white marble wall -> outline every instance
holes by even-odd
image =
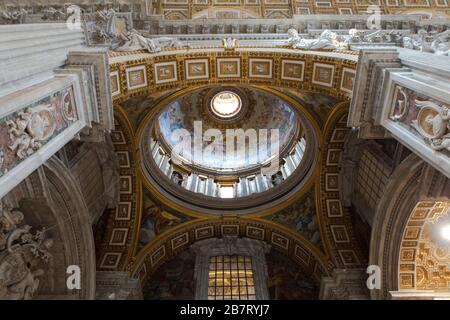
[[[368,139],[379,138],[394,138],[431,165],[450,178],[450,147],[439,150],[432,148],[430,138],[420,134],[418,128],[421,119],[409,119],[418,115],[412,114],[401,119],[395,119],[394,106],[397,98],[395,88],[399,86],[409,89],[419,95],[425,100],[438,101],[440,105],[450,107],[450,57],[423,52],[400,48],[368,48],[361,51],[349,117],[348,125],[359,129],[359,137]],[[415,108],[419,111],[421,107],[414,101],[408,100],[398,106],[406,111]],[[426,124],[434,127],[438,124]]]
[[[3,134],[1,164],[15,140],[24,139],[22,144],[27,145],[27,139],[34,138],[36,133],[31,132],[30,123],[20,119],[18,112],[66,88],[72,88],[72,106],[75,110],[76,118],[63,130],[58,130],[48,138],[39,140],[39,147],[25,149],[27,154],[19,160],[11,158],[19,155],[7,155],[15,164],[0,173],[0,197],[3,196],[40,166],[72,139],[76,138],[83,129],[91,126],[91,122],[97,122],[108,132],[113,126],[107,51],[104,49],[84,48],[84,34],[82,30],[69,30],[65,23],[59,24],[47,23],[49,24],[11,25],[0,26],[0,123],[5,130]],[[22,135],[18,137],[11,136],[8,120],[19,121],[24,126]]]

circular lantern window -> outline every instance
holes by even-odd
[[[211,103],[211,109],[214,114],[218,117],[224,119],[228,119],[233,117],[237,115],[241,111],[242,107],[242,101],[238,94],[231,91],[223,91],[218,93],[212,98]]]

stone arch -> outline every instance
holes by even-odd
[[[119,160],[119,200],[116,208],[108,210],[109,217],[104,239],[102,239],[99,252],[97,254],[97,266],[99,270],[106,271],[111,271],[124,270],[132,257],[135,253],[136,244],[138,239],[138,227],[140,223],[142,200],[141,196],[142,190],[142,185],[136,169],[136,158],[135,154],[136,150],[133,140],[134,131],[120,106],[115,106],[115,129],[111,131],[111,136],[115,152],[120,155]]]
[[[178,226],[160,235],[140,251],[130,267],[130,271],[135,278],[139,278],[142,284],[164,263],[187,249],[193,244],[199,241],[212,238],[220,238],[224,236],[235,236],[254,239],[266,242],[273,248],[284,255],[292,257],[299,267],[319,282],[322,277],[328,275],[333,266],[326,256],[304,238],[289,229],[261,219],[242,218],[236,219],[201,219]]]
[[[316,184],[317,194],[317,205],[323,236],[327,249],[333,261],[338,268],[358,268],[365,264],[365,258],[357,244],[350,218],[351,213],[349,209],[344,207],[341,202],[342,201],[339,189],[339,174],[341,170],[341,155],[343,152],[345,139],[350,130],[347,126],[348,106],[348,102],[342,102],[335,107],[332,114],[330,115],[323,131],[323,147],[321,151],[320,172],[318,175]]]
[[[388,292],[397,289],[397,273],[390,270],[389,266],[397,265],[399,253],[399,248],[394,244],[398,244],[402,236],[402,231],[406,222],[407,217],[417,201],[417,184],[423,164],[421,160],[415,155],[411,155],[396,169],[387,185],[386,191],[376,211],[372,233],[369,265],[379,265],[382,271],[382,284],[381,288],[378,292],[372,291],[371,296],[378,299],[388,297]]]
[[[70,171],[57,156],[53,156],[2,199],[2,214],[11,216],[12,212],[22,213],[22,219],[16,218],[14,224],[14,229],[2,227],[2,233],[6,230],[6,237],[13,242],[14,251],[2,250],[2,259],[6,257],[3,271],[8,270],[8,261],[15,261],[15,269],[19,273],[4,274],[11,283],[6,287],[2,287],[2,294],[17,299],[79,299],[86,300],[95,298],[96,283],[95,250],[90,213],[78,183]],[[80,275],[80,288],[68,288],[67,283],[67,270],[69,266],[79,267]],[[23,242],[14,240],[14,233],[17,229],[24,231]],[[34,248],[39,252],[32,255],[28,248]],[[17,252],[21,253],[17,259]]]
[[[433,192],[436,196],[437,192],[432,186],[434,183],[429,179],[434,175],[439,176],[439,172],[430,172],[431,169],[416,155],[411,154],[398,166],[392,175],[386,187],[386,190],[376,209],[374,223],[372,230],[369,264],[380,266],[382,274],[381,285],[381,290],[372,290],[371,295],[372,299],[385,299],[389,297],[389,292],[398,290],[398,265],[400,257],[400,247],[408,220],[415,207],[419,201],[433,198]]]
[[[47,182],[49,196],[48,205],[51,209],[56,227],[63,243],[64,257],[64,261],[60,261],[57,265],[58,276],[65,275],[67,266],[72,265],[76,265],[80,267],[81,271],[81,290],[68,293],[79,299],[95,299],[95,275],[96,271],[95,262],[95,249],[89,211],[84,201],[81,191],[77,188],[77,184],[68,170],[59,159],[53,157],[44,164],[44,171]],[[65,280],[61,282],[59,290],[63,291],[67,291]]]
[[[402,291],[409,291],[405,294],[412,295],[417,291],[428,291],[433,294],[437,292],[444,292],[448,295],[450,295],[448,283],[450,279],[450,272],[449,268],[450,260],[450,251],[448,247],[448,243],[444,242],[439,233],[439,227],[447,222],[450,217],[450,201],[419,201],[412,211],[405,226],[400,246],[400,252],[398,266],[398,292],[393,294],[394,297],[401,297]]]

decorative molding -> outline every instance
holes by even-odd
[[[298,263],[306,272],[310,272],[316,280],[320,280],[322,276],[328,274],[328,270],[332,269],[333,265],[327,258],[307,241],[300,237],[295,233],[287,230],[277,224],[258,219],[244,218],[237,219],[211,219],[207,220],[203,219],[186,223],[171,229],[170,232],[166,232],[150,243],[140,251],[138,256],[128,266],[134,276],[141,280],[141,283],[145,283],[150,276],[164,263],[172,258],[180,252],[187,249],[190,245],[210,239],[222,237],[223,235],[222,231],[231,226],[239,232],[233,237],[244,237],[243,240],[248,241],[262,241],[269,245],[274,249],[286,255],[292,256],[294,261]],[[272,242],[273,234],[284,239],[283,246],[276,245]],[[174,250],[173,243],[180,243]],[[177,241],[180,237],[183,239],[182,244]],[[248,238],[248,234],[252,235],[252,239]],[[258,230],[255,234],[252,230]],[[160,248],[164,248],[162,252]]]
[[[361,51],[356,72],[355,86],[353,90],[353,96],[350,107],[348,121],[348,126],[359,128],[359,138],[370,139],[375,139],[384,138],[387,136],[385,131],[376,120],[381,113],[384,100],[387,81],[385,79],[386,75],[385,70],[388,68],[401,68],[398,52],[394,49],[385,49],[381,50],[377,49],[366,49]]]
[[[99,270],[112,270],[119,271],[125,269],[129,261],[134,254],[135,247],[139,231],[138,227],[141,207],[141,184],[136,172],[136,165],[133,144],[132,133],[125,120],[122,116],[120,110],[117,110],[116,115],[115,129],[111,133],[111,137],[116,153],[122,155],[126,155],[127,166],[119,166],[119,196],[117,208],[110,209],[113,218],[107,230],[104,242],[100,244],[100,249],[97,253],[98,260],[97,262]]]
[[[366,285],[367,276],[368,276],[365,269],[334,269],[331,277],[325,277],[322,279],[319,297],[320,300],[370,300],[369,291]]]
[[[110,65],[111,72],[118,72],[120,81],[120,94],[113,97],[115,103],[120,103],[134,96],[146,94],[157,91],[210,84],[226,84],[232,82],[236,84],[248,84],[295,88],[303,90],[320,92],[340,98],[349,100],[351,95],[351,83],[348,79],[349,75],[356,67],[356,57],[351,54],[342,54],[338,52],[304,51],[289,49],[275,49],[270,52],[264,51],[262,47],[256,48],[238,48],[234,51],[225,51],[222,47],[218,53],[217,48],[210,48],[203,50],[199,48],[193,48],[188,51],[184,50],[163,51],[157,55],[137,52],[131,52],[121,55],[111,54]],[[147,86],[138,89],[128,86],[125,69],[146,65],[147,72]],[[191,72],[186,69],[188,65],[195,66],[207,72],[199,76],[193,77]],[[263,73],[255,73],[257,63],[266,63],[260,66]],[[319,74],[319,68],[325,66],[326,75]],[[193,64],[197,61],[202,64]]]
[[[138,279],[132,278],[128,272],[121,272],[115,271],[113,272],[97,271],[96,276],[96,299],[101,300],[143,300],[142,289],[140,283]]]

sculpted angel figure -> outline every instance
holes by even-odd
[[[445,150],[450,151],[450,133],[449,133],[437,139],[431,139],[430,141],[430,145],[433,150],[440,151]]]
[[[334,33],[328,30],[324,30],[318,39],[307,39],[303,38],[299,35],[297,30],[292,28],[288,30],[289,40],[288,38],[288,43],[292,48],[297,49],[313,50],[322,49],[326,49],[331,50],[336,49],[341,46],[338,40],[338,36]]]
[[[159,52],[164,48],[171,48],[179,46],[178,40],[169,37],[151,38],[147,38],[143,36],[137,31],[133,29],[126,34],[122,34],[121,37],[125,43],[116,49],[116,51],[125,51],[146,50],[150,53],[154,53]]]
[[[40,279],[45,273],[51,275],[53,268],[53,258],[50,249],[53,245],[53,239],[45,237],[45,230],[35,232],[35,234],[31,233],[31,226],[23,223],[24,214],[21,211],[15,210],[1,202],[0,204],[0,299],[31,299],[39,288]],[[42,266],[41,260],[48,265],[46,273]],[[50,278],[50,286],[53,287],[53,282]]]
[[[17,23],[24,23],[25,21],[25,19],[28,13],[27,12],[25,9],[21,8],[20,10],[16,11],[9,12],[5,11],[2,12],[2,18],[10,23],[16,24]]]
[[[431,49],[435,54],[448,56],[450,53],[450,30],[446,30],[446,31],[436,35],[435,38],[431,44]]]
[[[344,36],[342,36],[343,39],[345,44],[353,43],[357,43],[362,41],[363,39],[363,32],[358,30],[354,28],[353,28],[349,30],[348,35]]]
[[[117,15],[114,9],[108,9],[110,10],[97,11],[96,14],[96,19],[104,25],[105,27],[104,31],[107,35],[112,36],[117,36],[118,34],[117,26],[118,22]]]
[[[421,45],[422,44],[410,37],[406,36],[402,38],[402,43],[404,48],[411,49],[419,49]]]
[[[13,120],[8,120],[6,123],[8,127],[8,132],[10,136],[12,143],[9,147],[11,150],[16,151],[16,155],[21,159],[25,158],[27,156],[37,150],[42,146],[28,130],[33,114],[32,109],[27,109],[23,112],[19,112],[17,117]]]
[[[54,7],[50,7],[48,8],[43,10],[43,16],[40,18],[43,20],[61,20],[65,19],[66,15],[63,11],[55,9]]]

